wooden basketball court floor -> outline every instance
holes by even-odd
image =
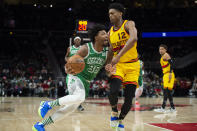
[[[126,131],[197,131],[197,98],[174,98],[174,102],[176,106],[177,113],[158,113],[153,111],[153,109],[159,107],[162,102],[162,98],[140,98],[140,111],[134,111],[133,107],[124,121]],[[110,113],[111,109],[109,104],[108,99],[93,99],[88,98],[83,105],[85,109],[83,112],[76,111],[68,116],[64,118],[64,119],[46,127],[46,131],[114,131],[109,127],[109,123]],[[49,100],[48,98],[28,97],[0,97],[0,131],[31,131],[32,125],[36,122],[41,120],[37,113],[40,101],[45,100]],[[54,112],[56,108],[48,112],[47,116]],[[124,101],[120,98],[119,102],[120,104]]]

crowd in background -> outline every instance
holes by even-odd
[[[1,40],[7,43],[0,49],[1,50],[0,77],[0,95],[6,95],[10,96],[11,94],[15,96],[33,96],[37,94],[41,95],[46,93],[49,88],[50,87],[54,87],[53,80],[53,74],[51,71],[50,65],[48,64],[48,60],[46,55],[41,51],[44,49],[44,45],[34,38],[21,38],[19,37],[15,38],[9,37],[11,38],[6,38]]]
[[[33,75],[29,77],[25,77],[24,73],[28,73],[28,70],[24,71],[20,71],[20,70],[16,68],[17,76],[12,78],[12,74],[14,76],[9,68],[1,68],[0,70],[1,74],[0,85],[0,96],[35,96],[44,97],[42,96],[49,97],[59,97],[68,94],[67,89],[65,82],[65,79],[61,80],[62,81],[52,80],[52,77],[48,74],[46,69],[44,68],[39,72],[39,71]],[[162,77],[151,71],[146,71],[145,69],[143,77],[143,87],[144,91],[142,96],[151,97],[158,97],[162,95]],[[89,97],[95,97],[93,98],[103,97],[107,97],[109,92],[109,84],[110,80],[111,79],[106,76],[104,71],[102,71],[91,83],[89,94]],[[181,78],[177,77],[175,82],[174,89],[175,93],[173,94],[176,96],[182,96],[193,95],[197,96],[197,82],[196,77],[194,81],[193,81],[187,78]],[[120,91],[119,95],[120,97],[124,95],[124,92],[123,87]]]

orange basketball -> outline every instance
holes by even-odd
[[[69,66],[73,69],[76,74],[80,73],[81,72],[82,72],[85,67],[85,63],[83,58],[81,56],[77,55],[74,55],[69,58],[67,63],[68,65]]]

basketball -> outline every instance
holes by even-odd
[[[81,56],[77,55],[74,55],[70,57],[67,63],[68,65],[69,66],[73,69],[76,74],[80,73],[81,72],[82,72],[85,67],[85,63],[83,58]]]

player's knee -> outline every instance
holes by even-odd
[[[79,100],[79,103],[81,103],[85,101],[85,95],[81,95],[78,100]]]
[[[125,97],[125,101],[124,102],[126,106],[131,107],[132,105],[132,103],[133,97]]]
[[[132,104],[133,97],[135,97],[136,85],[132,84],[127,84],[129,85],[125,85],[125,92],[124,97],[125,95],[125,101],[124,102],[125,106],[129,107],[130,108]]]
[[[117,78],[113,78],[110,83],[110,94],[113,95],[118,93],[120,89],[122,82],[121,80]]]
[[[129,97],[127,98],[131,97],[135,97],[135,93],[136,89],[137,86],[133,84],[127,84],[129,85],[125,85],[125,98],[126,98]]]
[[[79,104],[85,101],[85,95],[83,94],[80,94],[76,95],[74,99],[75,99],[76,103],[80,103]]]

